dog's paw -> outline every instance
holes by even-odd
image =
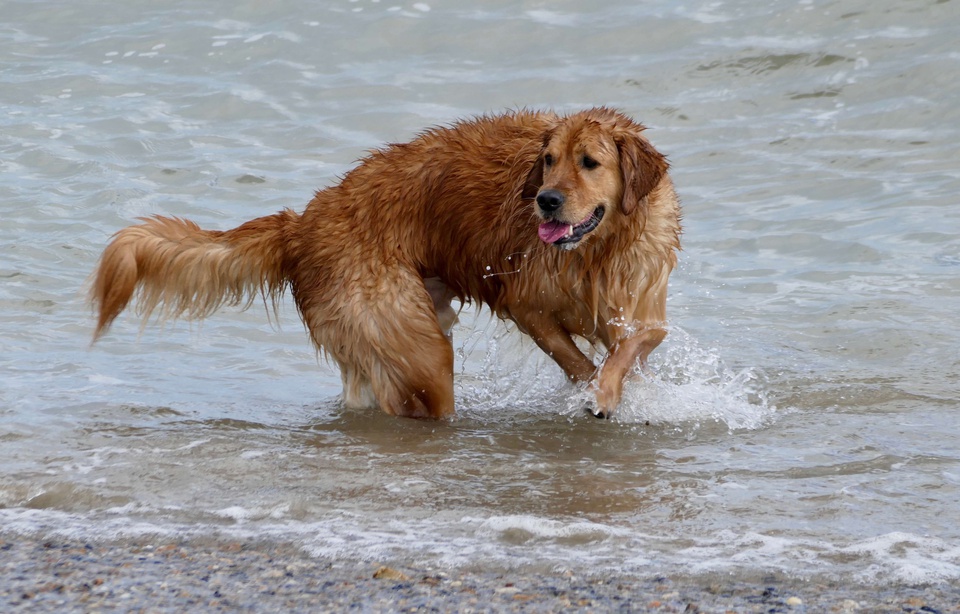
[[[601,419],[606,419],[611,418],[612,412],[599,408],[595,405],[591,403],[587,405],[583,408],[586,413],[596,418]]]
[[[594,391],[596,399],[590,408],[591,412],[595,417],[607,419],[611,418],[619,405],[620,397],[620,393],[619,389],[611,391],[609,388],[595,388]]]

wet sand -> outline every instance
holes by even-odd
[[[386,566],[376,562],[314,560],[294,544],[265,542],[249,543],[209,540],[175,542],[138,540],[88,541],[0,534],[0,608],[6,611],[52,612],[87,611],[200,612],[239,611],[337,612],[352,609],[375,612],[425,611],[490,612],[620,611],[647,612],[960,612],[960,587],[944,585],[920,586],[863,586],[841,582],[792,579],[774,575],[763,577],[662,577],[652,568],[648,576],[507,572],[423,569],[401,565]]]

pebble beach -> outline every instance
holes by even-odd
[[[152,543],[138,540],[94,542],[7,534],[0,537],[0,609],[16,612],[226,612],[245,611],[336,612],[354,610],[369,612],[545,612],[568,611],[601,612],[915,612],[919,613],[960,612],[960,587],[945,585],[881,587],[850,585],[841,581],[804,580],[773,575],[762,577],[662,577],[653,568],[647,576],[561,572],[555,574],[474,570],[430,569],[374,561],[318,560],[289,543],[206,541]]]

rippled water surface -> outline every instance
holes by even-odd
[[[955,1],[647,2],[497,2],[285,1],[268,3],[24,2],[5,2],[0,43],[0,524],[8,530],[93,536],[222,534],[295,540],[317,556],[469,567],[716,572],[782,571],[886,583],[960,580],[960,207],[960,3]],[[341,408],[336,369],[316,359],[288,298],[275,328],[261,308],[222,312],[203,323],[141,327],[128,315],[95,347],[82,285],[111,234],[146,213],[178,215],[221,230],[285,207],[301,208],[316,188],[332,184],[366,150],[464,116],[522,106],[570,110],[598,104],[618,106],[650,127],[650,139],[669,156],[685,210],[684,251],[671,283],[670,336],[652,358],[650,375],[630,386],[617,420],[598,422],[578,412],[581,393],[566,384],[557,367],[509,328],[468,311],[457,331],[457,418],[432,424]]]

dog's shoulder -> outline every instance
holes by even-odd
[[[460,149],[475,147],[487,150],[505,147],[517,147],[517,142],[540,141],[544,133],[556,123],[558,116],[548,111],[518,110],[500,114],[483,115],[467,119],[461,119],[451,124],[432,128],[420,134],[417,140],[432,146],[449,146]]]

